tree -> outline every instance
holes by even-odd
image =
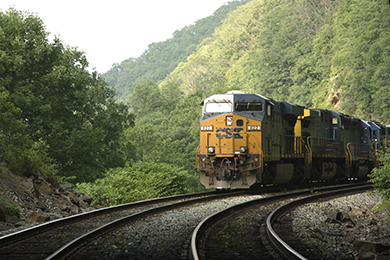
[[[23,175],[28,176],[39,171],[43,176],[53,176],[56,172],[54,165],[52,165],[50,160],[47,155],[47,149],[46,144],[42,141],[34,142],[25,132],[28,126],[28,124],[19,120],[20,109],[16,107],[9,99],[9,92],[0,86],[0,162],[5,163],[12,172]]]
[[[388,112],[387,92],[390,81],[389,80],[390,71],[388,66],[388,62],[390,43],[390,7],[388,1],[383,0],[373,1],[363,0],[365,1],[350,0],[346,1],[339,1],[333,27],[335,33],[334,42],[334,54],[332,58],[332,64],[334,72],[338,77],[335,83],[336,88],[342,90],[341,95],[341,109],[346,113],[351,114],[368,119],[380,120],[385,123],[390,122],[387,116]]]
[[[149,80],[158,84],[182,62],[186,62],[187,57],[193,53],[196,49],[198,44],[202,42],[205,38],[212,36],[215,28],[220,25],[230,12],[234,10],[238,7],[250,1],[248,0],[234,0],[225,4],[215,11],[213,15],[199,20],[192,24],[174,32],[172,37],[163,42],[151,43],[142,55],[136,58],[130,58],[118,64],[114,64],[110,70],[103,75],[111,86],[115,87],[118,96],[118,100],[126,100],[133,85],[142,83]]]
[[[48,146],[48,154],[61,166],[61,173],[66,176],[76,176],[78,180],[92,180],[102,172],[109,167],[123,166],[125,162],[124,153],[120,152],[120,137],[123,130],[133,124],[133,116],[128,113],[128,107],[114,101],[115,93],[95,71],[91,73],[87,70],[88,64],[85,54],[72,47],[64,46],[56,36],[53,43],[48,43],[48,35],[41,19],[28,12],[17,11],[11,8],[5,13],[0,13],[0,44],[1,56],[0,75],[0,84],[9,94],[9,100],[16,107],[20,109],[16,119],[27,124],[24,133],[30,136],[34,142],[44,141]]]

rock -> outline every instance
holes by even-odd
[[[34,184],[32,179],[30,178],[22,180],[21,184],[24,188],[28,190],[32,193],[34,192]]]
[[[358,216],[363,215],[367,214],[366,213],[366,211],[364,211],[356,209],[352,209],[351,212],[351,214]]]
[[[376,254],[372,252],[365,252],[361,257],[362,260],[375,260],[376,258]]]
[[[353,243],[353,242],[355,239],[355,237],[351,235],[347,235],[349,236],[345,236],[343,239],[344,242],[349,243]]]
[[[38,199],[38,201],[41,196],[41,194],[38,188],[37,187],[37,186],[34,182],[33,196],[34,194],[35,199]]]
[[[378,224],[376,220],[372,218],[368,219],[367,219],[362,222],[366,225],[377,225]]]
[[[15,224],[20,221],[20,219],[14,216],[6,215],[6,222],[8,223]]]
[[[353,221],[350,221],[346,222],[345,226],[348,228],[354,228],[355,226],[354,222]]]
[[[340,208],[343,210],[347,212],[352,210],[353,209],[349,206],[344,205]]]
[[[49,177],[48,179],[47,177],[47,183],[48,181],[53,189],[57,189],[59,188],[59,184],[57,180],[53,178]]]
[[[78,207],[80,206],[80,202],[77,197],[72,196],[68,196],[70,197],[70,201],[75,205]]]
[[[377,260],[390,260],[390,250],[386,250],[388,251],[384,251],[380,253],[377,257]]]
[[[49,217],[44,215],[37,212],[32,212],[29,217],[28,219],[32,222],[36,222],[41,223],[46,221],[49,220]]]
[[[69,184],[59,184],[54,178],[48,178],[47,181],[38,173],[36,173],[27,178],[15,176],[11,173],[7,174],[0,181],[0,196],[3,195],[7,196],[11,202],[20,204],[20,214],[19,218],[13,218],[5,213],[5,209],[0,210],[0,221],[6,222],[12,226],[28,225],[34,222],[42,222],[80,213],[84,210],[89,211],[95,208],[88,207],[92,201],[92,197],[82,193],[73,189],[73,185]]]
[[[347,223],[347,227],[353,227],[356,225],[355,221],[353,221],[347,212],[343,211],[334,211],[329,213],[328,212],[328,217],[325,221],[325,223],[339,223],[337,224]]]
[[[369,241],[357,240],[356,239],[353,243],[354,248],[360,250],[365,251],[369,251],[379,253],[388,250],[390,250],[390,246],[388,245],[384,245],[382,244]]]
[[[0,231],[4,231],[6,230],[15,228],[16,227],[12,224],[3,222],[0,222]]]
[[[0,207],[0,222],[2,222],[6,221],[6,218],[5,213]]]
[[[91,196],[83,194],[80,198],[82,200],[88,204],[89,206],[92,202],[93,198]]]
[[[70,191],[68,192],[72,191],[73,187],[73,185],[71,184],[59,184],[60,191]]]
[[[26,221],[24,220],[20,221],[19,221],[15,223],[15,227],[25,226],[26,225]]]
[[[343,211],[344,212],[339,212],[337,215],[337,219],[343,223],[347,223],[351,222],[353,223],[352,219],[351,218],[348,213]]]
[[[46,214],[49,219],[47,220],[51,221],[53,220],[62,218],[62,215],[61,214],[53,213],[50,213]]]
[[[43,177],[37,174],[34,174],[33,177],[33,182],[37,184],[39,184],[44,182],[46,181],[42,178]]]
[[[34,202],[36,207],[42,210],[47,210],[47,208],[45,204],[44,205],[43,201],[38,198],[34,198]]]
[[[53,192],[52,188],[50,186],[47,182],[44,182],[36,185],[37,189],[39,189],[43,194],[47,195],[51,195]]]

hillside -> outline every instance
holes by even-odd
[[[388,95],[390,68],[389,48],[390,44],[390,6],[388,1],[329,0],[315,1],[301,0],[297,1],[287,0],[254,0],[234,11],[215,32],[211,38],[207,38],[198,46],[197,51],[188,57],[188,61],[180,64],[160,85],[175,84],[185,93],[193,93],[197,88],[207,93],[211,93],[221,89],[239,89],[257,93],[277,100],[288,101],[309,107],[334,109],[349,114],[390,124]]]
[[[128,100],[136,118],[134,127],[126,131],[126,140],[131,152],[130,161],[150,161],[179,166],[186,170],[191,178],[188,184],[190,190],[197,190],[197,176],[194,159],[199,142],[199,120],[201,116],[201,103],[204,98],[214,93],[224,93],[229,90],[237,89],[256,93],[280,101],[287,101],[308,107],[337,110],[364,119],[373,119],[386,123],[390,123],[388,93],[390,69],[389,59],[390,7],[388,1],[326,0],[277,0],[253,0],[231,12],[222,25],[216,28],[212,36],[203,40],[194,52],[160,83],[149,80],[132,86]]]
[[[230,2],[219,9],[213,15],[175,32],[172,39],[151,45],[139,58],[131,58],[116,65],[103,76],[87,70],[88,62],[83,53],[67,45],[57,38],[50,42],[42,20],[34,14],[12,10],[0,14],[1,35],[0,92],[0,157],[1,190],[3,214],[12,202],[24,203],[7,191],[29,189],[27,200],[36,202],[20,212],[26,223],[39,203],[33,196],[70,196],[56,187],[47,188],[43,179],[51,178],[57,182],[72,182],[82,192],[93,196],[94,201],[106,201],[110,205],[149,198],[203,190],[196,172],[195,156],[199,141],[199,123],[202,99],[211,94],[237,89],[253,92],[281,101],[288,101],[308,107],[333,109],[361,118],[378,120],[386,124],[390,124],[390,6],[387,0],[244,0]],[[78,202],[66,199],[69,207]],[[115,88],[117,94],[107,86],[106,81]],[[118,195],[137,195],[130,198]],[[164,181],[156,186],[156,179]],[[3,220],[8,216],[0,213]],[[126,105],[118,100],[131,103]],[[68,213],[60,212],[62,217]]]
[[[221,25],[223,21],[231,11],[251,0],[235,0],[227,3],[215,11],[213,15],[207,17],[199,20],[192,24],[174,32],[173,37],[163,42],[151,43],[141,56],[137,57],[133,57],[123,61],[119,64],[114,64],[112,68],[103,75],[107,82],[116,89],[118,99],[126,101],[130,90],[133,84],[140,83],[149,80],[157,83],[161,82],[164,78],[176,68],[179,63],[185,61],[187,57],[195,51],[198,44],[204,39],[211,36],[217,26]]]

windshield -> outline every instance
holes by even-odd
[[[263,111],[263,107],[261,102],[236,102],[235,105],[235,110],[238,111]]]
[[[208,113],[218,113],[231,112],[232,110],[232,104],[228,101],[224,102],[210,102],[206,104],[205,108],[205,112]]]

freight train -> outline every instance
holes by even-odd
[[[207,188],[223,189],[238,188],[249,188],[254,185],[290,185],[322,181],[347,180],[360,180],[365,179],[372,168],[378,165],[378,151],[386,149],[387,141],[390,136],[390,128],[375,122],[363,120],[333,111],[318,109],[309,109],[286,102],[278,102],[260,95],[237,91],[232,91],[224,94],[215,94],[205,99],[202,104],[202,117],[200,123],[200,141],[197,153],[197,168],[200,175],[200,182]]]

